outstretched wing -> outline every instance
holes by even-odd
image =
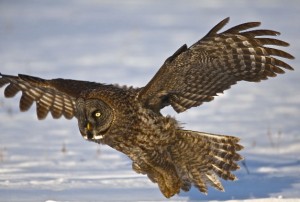
[[[268,30],[247,30],[259,26],[260,22],[250,22],[235,26],[221,33],[216,33],[229,21],[228,17],[218,24],[204,37],[189,48],[185,45],[178,49],[172,56],[168,58],[160,69],[148,84],[139,92],[139,99],[149,108],[157,112],[165,106],[170,105],[179,113],[184,111],[192,107],[198,106],[205,102],[213,100],[217,93],[221,93],[233,85],[242,80],[256,82],[284,73],[283,69],[294,70],[291,66],[276,58],[277,56],[290,59],[295,58],[284,51],[268,47],[264,45],[288,46],[289,44],[283,41],[272,38],[257,36],[274,36],[279,35],[279,32]]]
[[[25,75],[20,74],[17,76],[4,75],[0,73],[0,88],[7,84],[8,84],[4,91],[5,97],[12,97],[16,95],[19,91],[22,91],[22,95],[20,100],[20,104],[19,106],[21,111],[26,111],[32,106],[33,102],[36,102],[36,106],[38,119],[44,119],[50,111],[54,119],[55,118],[59,118],[63,115],[65,118],[70,119],[75,115],[75,103],[76,99],[80,94],[81,92],[90,88],[93,88],[100,84],[90,82],[73,80],[61,79],[57,79],[47,80],[36,77]]]

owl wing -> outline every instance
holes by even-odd
[[[36,102],[37,115],[38,119],[44,119],[50,111],[54,119],[55,118],[59,118],[63,115],[65,118],[70,119],[75,115],[75,103],[76,99],[82,91],[92,88],[98,85],[97,83],[82,81],[62,79],[57,79],[47,80],[36,77],[25,75],[20,74],[17,76],[4,75],[0,73],[0,88],[7,84],[8,84],[4,91],[5,97],[12,97],[16,95],[19,91],[22,91],[22,95],[20,100],[20,104],[19,106],[21,111],[26,111],[32,106],[33,102]]]
[[[294,70],[291,66],[276,58],[277,56],[290,59],[295,58],[287,52],[273,48],[267,47],[264,45],[288,46],[289,44],[283,41],[272,38],[257,36],[275,36],[281,33],[270,30],[247,30],[259,26],[260,22],[251,22],[238,25],[227,30],[221,33],[217,33],[230,19],[226,18],[210,30],[208,34],[189,48],[185,44],[180,48],[170,57],[165,62],[156,74],[148,84],[140,90],[139,98],[145,106],[157,112],[165,106],[170,105],[179,113],[184,111],[192,107],[198,106],[205,102],[213,100],[215,96],[242,80],[256,82],[284,73],[283,69]]]

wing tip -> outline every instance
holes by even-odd
[[[226,18],[221,21],[216,25],[207,33],[205,37],[210,36],[215,34],[219,31],[229,22],[230,18],[231,17],[228,17]]]
[[[230,21],[230,17],[229,16],[227,17],[220,22],[225,22],[226,24]]]

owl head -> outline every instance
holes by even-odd
[[[83,138],[92,141],[99,142],[103,139],[110,128],[113,122],[114,118],[114,114],[113,110],[108,104],[103,101],[99,99],[87,99],[79,98],[76,103],[76,116],[78,120],[78,125]]]

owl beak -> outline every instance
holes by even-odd
[[[82,131],[80,130],[81,133],[84,139],[88,140],[93,138],[93,134],[92,132],[93,128],[91,123],[87,123],[84,130]]]
[[[86,128],[88,131],[92,131],[93,128],[91,124],[88,122],[86,126]]]
[[[104,135],[94,135],[92,129],[93,131],[93,127],[92,124],[88,122],[86,125],[85,130],[85,134],[83,136],[85,139],[90,140],[100,140],[104,138]]]

